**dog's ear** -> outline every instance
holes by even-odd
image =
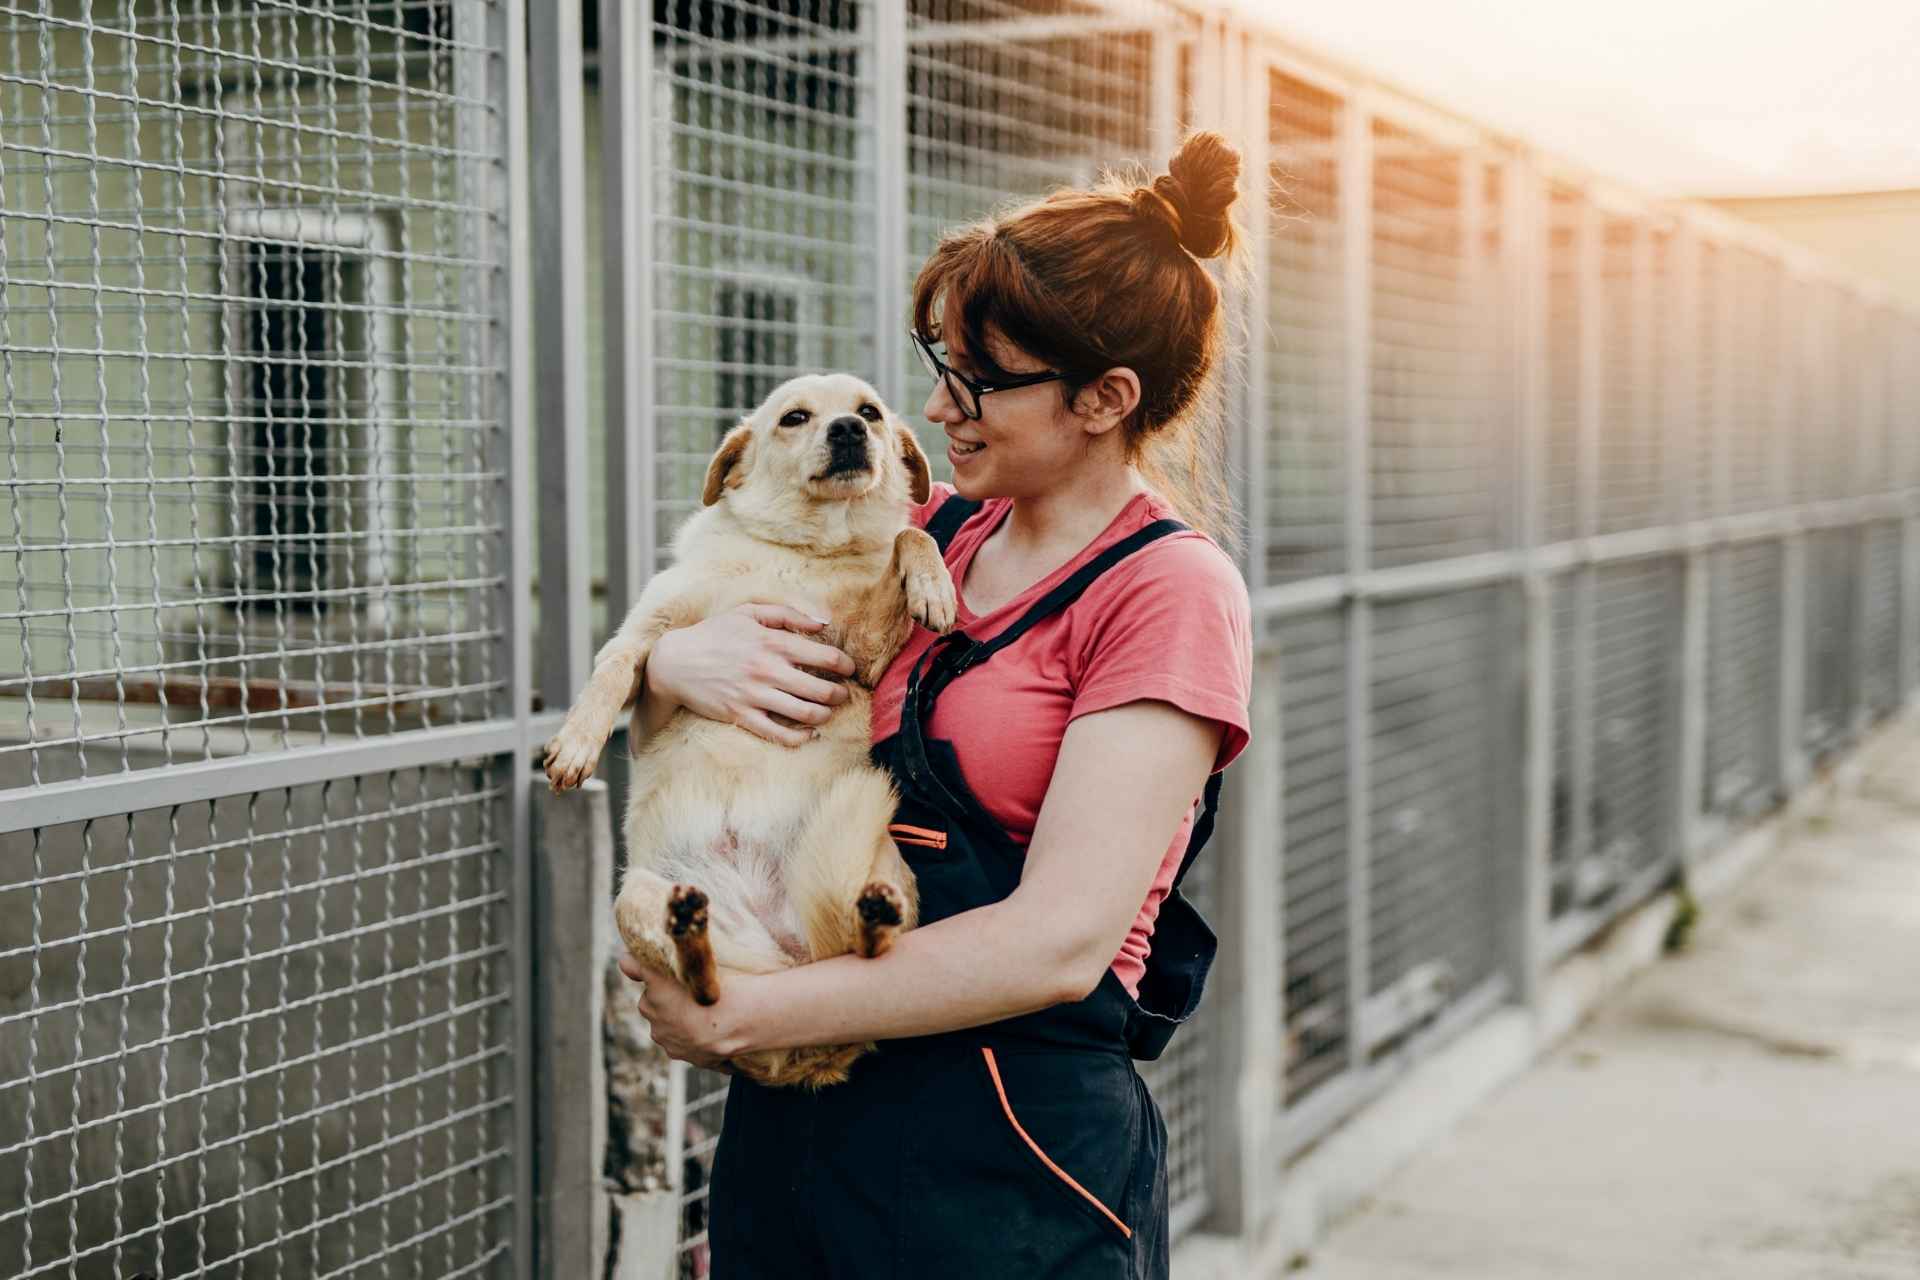
[[[896,425],[895,431],[900,444],[902,460],[908,474],[911,499],[917,505],[925,505],[931,493],[931,477],[930,466],[912,430],[903,425]]]
[[[747,454],[752,441],[752,429],[749,423],[743,422],[728,432],[710,463],[705,478],[703,493],[703,505],[710,506],[719,501],[724,487],[737,487],[744,482],[746,469],[740,465]]]

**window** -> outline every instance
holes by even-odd
[[[388,572],[396,422],[406,411],[395,370],[399,362],[394,310],[388,297],[391,262],[383,250],[393,239],[382,219],[281,207],[230,212],[227,262],[229,457],[234,486],[232,575],[243,596],[268,597],[280,607],[324,612],[331,592],[384,580]]]

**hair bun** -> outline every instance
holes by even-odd
[[[1164,205],[1168,216],[1160,219],[1168,225],[1180,246],[1197,258],[1212,258],[1232,248],[1238,239],[1230,212],[1237,199],[1241,160],[1237,151],[1217,132],[1203,131],[1190,135],[1170,162],[1167,173],[1155,179],[1151,187],[1138,189],[1133,200],[1136,212],[1152,215],[1159,211],[1142,207]]]

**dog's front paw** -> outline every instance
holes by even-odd
[[[944,564],[936,560],[933,567],[908,566],[902,570],[902,583],[910,614],[917,623],[938,634],[945,634],[953,628],[956,619],[957,605],[955,588]]]
[[[569,719],[547,745],[544,766],[552,791],[557,794],[576,788],[593,774],[605,742],[605,735],[596,738]]]

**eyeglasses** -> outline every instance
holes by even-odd
[[[918,331],[910,330],[910,337],[923,365],[933,378],[944,381],[950,395],[967,418],[977,420],[981,418],[980,397],[993,392],[1022,388],[1067,378],[1064,372],[1046,371],[1019,376],[997,383],[987,383],[970,378],[944,362],[934,349],[932,342]]]

